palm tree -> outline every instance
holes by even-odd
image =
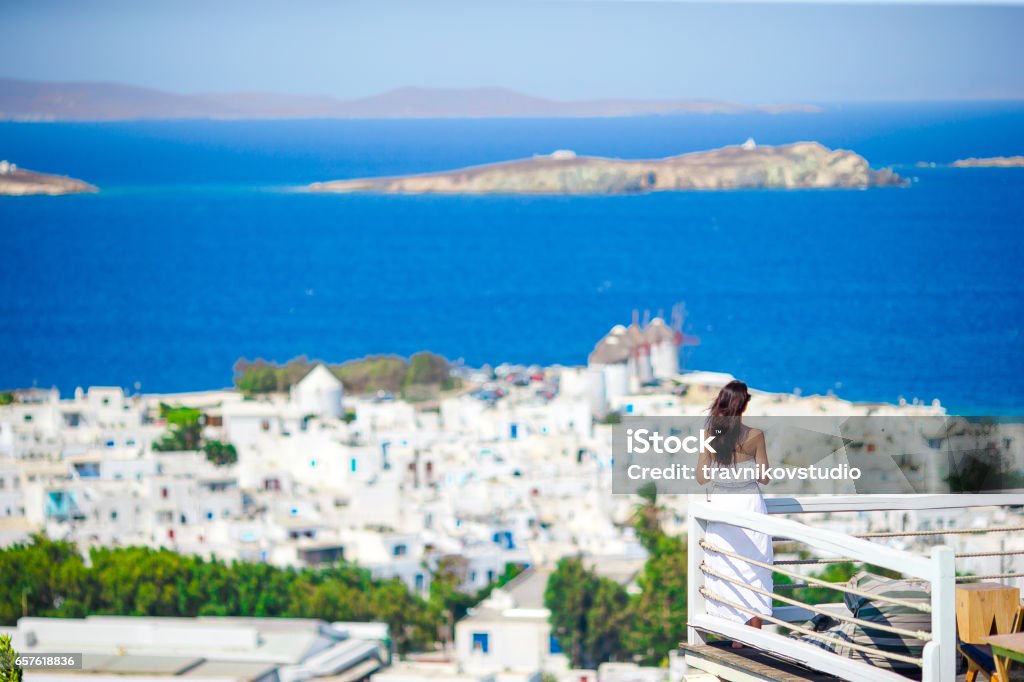
[[[647,482],[636,492],[642,501],[634,507],[630,520],[637,532],[643,545],[650,550],[656,538],[661,532],[661,516],[665,509],[657,504],[657,488],[655,482]]]

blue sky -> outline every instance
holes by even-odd
[[[0,0],[0,44],[5,53],[0,75],[29,79],[115,81],[180,92],[249,90],[359,97],[403,86],[452,87],[498,86],[562,100],[596,97],[709,98],[751,102],[821,102],[1024,98],[1024,5],[886,4],[866,1],[854,4],[703,3],[593,0],[475,0],[464,2],[441,0],[292,1],[110,0]]]

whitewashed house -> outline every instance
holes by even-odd
[[[287,435],[302,430],[305,424],[304,415],[298,407],[290,403],[282,404],[269,400],[254,400],[234,403],[225,405],[223,409],[223,427],[225,435],[237,448],[241,449],[266,443],[268,436]]]
[[[132,409],[131,401],[124,395],[124,391],[119,387],[90,387],[85,395],[85,402],[94,422],[97,426],[109,428],[125,428],[131,426],[138,426],[141,421],[141,412]]]
[[[0,518],[25,517],[25,504],[22,486],[22,473],[11,460],[0,460]]]
[[[323,418],[340,418],[344,416],[343,401],[344,390],[341,380],[336,376],[322,363],[318,363],[299,381],[290,388],[290,402],[296,406],[303,415],[313,415]]]
[[[394,400],[360,399],[355,405],[356,420],[354,424],[358,432],[364,435],[382,431],[413,431],[417,429],[416,409],[412,404],[402,401]]]
[[[494,590],[489,598],[470,610],[469,614],[457,623],[455,629],[456,656],[462,668],[470,672],[493,672],[506,671],[529,672],[542,671],[558,673],[568,669],[568,662],[557,641],[551,636],[550,611],[544,607],[544,596],[550,569],[529,569],[505,586]]]

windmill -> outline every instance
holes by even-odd
[[[670,327],[673,331],[678,351],[687,346],[696,346],[700,344],[700,338],[683,332],[683,326],[686,316],[686,310],[685,305],[681,302],[677,302],[672,309]]]
[[[631,324],[627,331],[632,354],[630,371],[636,389],[650,382],[654,377],[654,373],[651,360],[652,346],[643,329],[647,326],[646,315],[644,324],[641,328],[639,310],[634,309]]]

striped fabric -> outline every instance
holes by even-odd
[[[860,619],[913,631],[931,632],[931,614],[909,607],[871,599],[846,593],[844,600],[852,615]],[[814,628],[825,635],[856,644],[916,658],[921,658],[925,640],[871,629],[847,622],[838,622],[826,629]],[[887,578],[860,571],[847,584],[860,590],[911,602],[930,603],[930,592],[928,584]],[[920,667],[851,649],[847,647],[806,635],[797,638],[846,657],[859,660],[890,670],[906,673],[920,673]]]

